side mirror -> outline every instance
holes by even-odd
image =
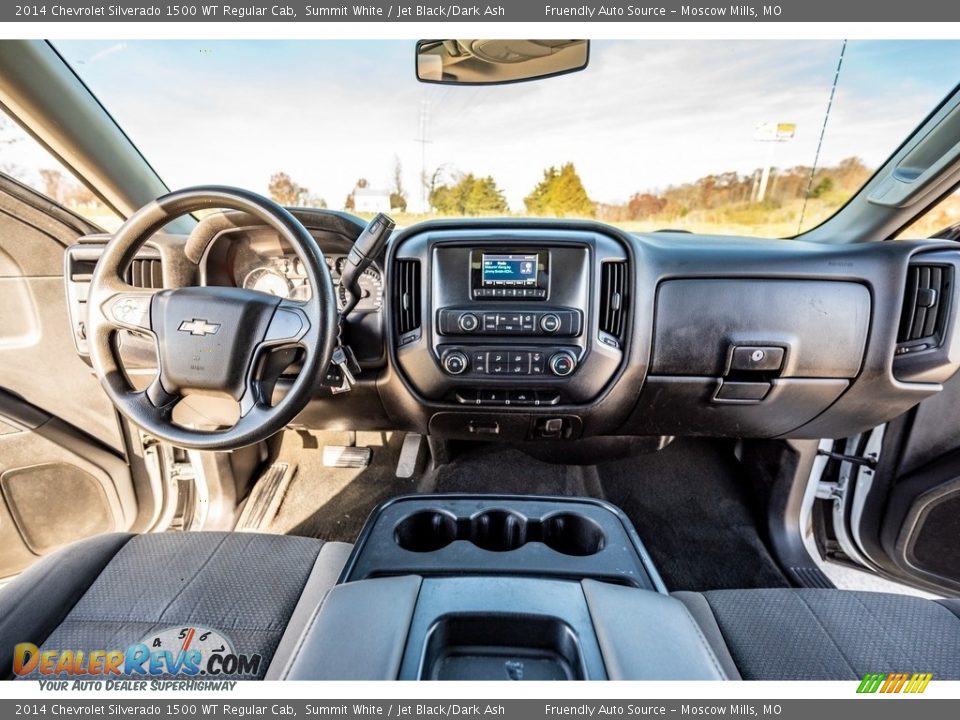
[[[536,80],[586,69],[589,58],[589,40],[545,40],[481,39],[477,40],[422,40],[417,43],[416,52],[417,77],[421,82],[457,85],[474,85],[497,84]]]

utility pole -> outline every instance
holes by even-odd
[[[429,138],[430,108],[429,103],[426,99],[422,99],[421,104],[419,123],[419,136],[414,140],[421,145],[421,211],[425,213],[429,211],[428,184],[427,174],[426,151],[427,145],[432,142]]]
[[[754,141],[767,143],[766,153],[759,182],[755,189],[755,200],[758,204],[763,202],[767,191],[776,143],[784,143],[794,138],[796,131],[796,123],[761,123],[755,127]]]

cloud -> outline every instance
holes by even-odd
[[[270,174],[281,169],[338,208],[358,177],[365,177],[375,186],[388,186],[395,157],[401,158],[408,195],[417,204],[422,157],[429,172],[443,164],[495,178],[516,211],[547,165],[574,161],[594,199],[619,202],[637,191],[661,188],[721,171],[749,172],[763,164],[769,148],[752,137],[759,122],[795,122],[797,138],[774,148],[773,163],[785,167],[814,162],[841,47],[839,41],[627,41],[594,43],[590,67],[584,72],[536,83],[477,88],[420,85],[413,80],[412,43],[392,41],[203,43],[146,41],[123,43],[100,50],[79,71],[171,187],[218,181],[264,192]],[[825,165],[856,154],[872,165],[882,161],[946,91],[948,79],[942,68],[960,57],[960,42],[939,46],[936,52],[923,53],[924,44],[868,43],[849,45],[829,121],[820,157]],[[427,145],[419,144],[421,108],[427,103],[429,118]],[[94,62],[126,49],[123,62]],[[78,41],[68,45],[74,55],[87,47]]]
[[[126,49],[127,45],[125,42],[121,42],[112,45],[97,52],[91,56],[87,62],[92,64],[107,58],[121,52]]]

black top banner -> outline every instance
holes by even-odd
[[[505,0],[501,3],[450,2],[443,0],[412,2],[405,0],[370,0],[349,4],[326,0],[303,1],[241,0],[228,3],[190,0],[147,2],[143,0],[62,0],[51,2],[4,2],[0,8],[0,22],[362,22],[675,22],[954,22],[960,20],[960,3],[940,0],[779,0],[769,3],[734,4],[712,0],[699,1],[663,0],[652,2],[557,0]]]

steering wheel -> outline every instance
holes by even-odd
[[[322,253],[314,238],[294,216],[273,201],[248,191],[227,187],[207,186],[184,189],[161,197],[133,214],[106,245],[90,282],[88,301],[88,338],[93,368],[110,400],[126,418],[161,440],[189,449],[224,450],[245,446],[266,439],[287,425],[309,401],[318,378],[328,365],[336,345],[337,319],[333,283]],[[235,287],[189,287],[161,290],[137,288],[125,283],[122,275],[138,251],[150,237],[176,217],[206,209],[230,209],[248,213],[275,230],[293,248],[302,263],[311,289],[309,300],[295,301]],[[209,431],[192,429],[173,423],[173,409],[187,392],[227,395],[239,403],[239,419],[231,428]],[[145,391],[135,391],[118,361],[114,337],[121,328],[152,336],[157,346],[158,373]],[[302,349],[302,368],[283,399],[271,407],[261,369],[270,350],[289,347]]]

